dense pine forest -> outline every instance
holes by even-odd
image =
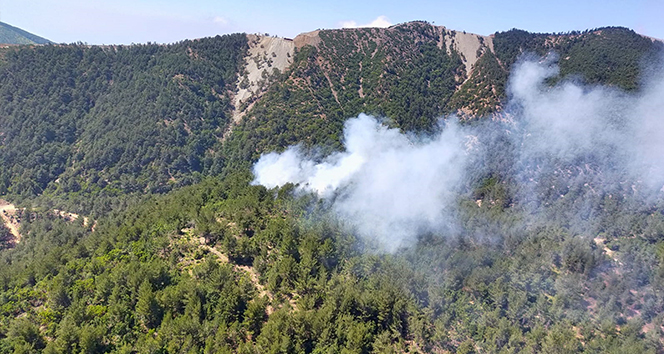
[[[0,193],[23,198],[38,195],[56,198],[63,196],[73,201],[67,205],[73,212],[102,213],[109,210],[110,197],[133,192],[164,192],[180,185],[189,184],[208,170],[218,174],[224,165],[214,151],[229,123],[229,97],[246,48],[245,35],[233,35],[193,41],[186,41],[169,46],[147,45],[98,47],[82,45],[27,47],[10,48],[3,53],[1,79],[3,143],[0,158],[4,167],[0,175]]]
[[[465,55],[448,44],[463,37],[421,21],[381,29],[320,30],[315,42],[296,46],[290,66],[267,77],[267,87],[243,107],[235,107],[233,99],[243,76],[249,43],[243,33],[186,41],[169,45],[91,46],[80,44],[9,47],[0,51],[0,197],[17,205],[15,220],[20,220],[20,241],[0,223],[0,353],[660,353],[664,349],[664,206],[661,191],[650,192],[645,176],[626,176],[611,148],[548,162],[546,154],[523,157],[520,149],[530,141],[512,125],[529,106],[517,100],[511,76],[522,61],[554,62],[558,70],[546,77],[544,92],[572,83],[589,91],[598,90],[628,101],[644,93],[651,73],[661,69],[662,44],[621,27],[558,34],[535,34],[519,30],[500,32],[480,43],[472,68]],[[373,114],[418,145],[447,129],[441,118],[473,133],[482,154],[466,163],[470,171],[449,199],[453,226],[418,233],[416,238],[388,252],[357,232],[335,211],[330,200],[290,182],[271,189],[255,182],[254,164],[262,155],[296,145],[315,160],[345,149],[344,122],[362,113]],[[608,112],[626,120],[631,115],[609,106]],[[232,119],[242,109],[243,119]]]

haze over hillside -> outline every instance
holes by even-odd
[[[304,33],[290,39],[259,35],[234,34],[161,45],[146,44],[126,46],[50,45],[9,46],[0,49],[0,280],[0,353],[185,353],[661,353],[664,349],[664,161],[661,155],[664,132],[664,45],[621,26],[558,34],[537,34],[515,29],[484,37],[418,21],[388,27],[323,30]]]
[[[0,44],[20,45],[31,44],[46,44],[51,43],[51,41],[28,32],[21,29],[2,22],[0,22]]]

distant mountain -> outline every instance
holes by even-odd
[[[0,22],[0,44],[10,44],[14,45],[27,44],[48,44],[53,42],[28,32],[21,29],[2,22]]]

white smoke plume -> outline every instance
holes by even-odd
[[[307,158],[299,146],[292,147],[280,154],[274,152],[264,155],[254,167],[255,183],[271,188],[294,182],[301,191],[314,192],[331,203],[332,209],[361,235],[377,239],[388,252],[413,242],[421,233],[442,231],[445,226],[457,224],[452,213],[463,184],[468,180],[491,174],[514,178],[520,185],[521,193],[513,196],[517,205],[533,198],[562,198],[575,188],[576,197],[584,204],[584,195],[597,195],[596,199],[585,199],[586,205],[600,200],[602,193],[611,193],[613,188],[640,190],[640,197],[657,195],[664,184],[664,76],[660,75],[650,79],[638,93],[626,93],[616,88],[584,85],[573,81],[563,81],[553,85],[546,81],[560,73],[551,56],[540,61],[524,61],[516,65],[509,82],[506,114],[512,118],[507,124],[490,121],[475,126],[460,126],[451,119],[439,135],[426,139],[415,139],[382,125],[374,118],[364,115],[348,120],[344,130],[345,151],[336,153],[321,160]],[[479,148],[467,148],[468,137],[479,137]]]
[[[426,141],[414,141],[397,130],[382,125],[374,118],[363,114],[347,121],[344,130],[344,143],[346,151],[333,154],[318,162],[305,158],[299,147],[292,147],[280,154],[270,153],[261,157],[254,167],[255,183],[271,188],[290,183],[298,184],[301,190],[315,193],[332,201],[332,208],[341,217],[349,222],[360,235],[377,239],[386,250],[393,250],[415,239],[417,235],[423,232],[439,230],[448,222],[448,208],[461,181],[467,156],[463,135],[456,123],[448,124],[442,133]]]
[[[549,58],[540,62],[526,61],[518,65],[511,77],[509,88],[512,107],[517,107],[514,112],[516,129],[522,133],[514,135],[518,145],[517,153],[521,162],[536,161],[542,164],[565,164],[583,162],[592,162],[594,166],[605,174],[613,173],[616,178],[630,179],[639,184],[639,188],[659,190],[664,183],[664,81],[662,76],[651,78],[639,94],[629,94],[615,88],[584,85],[570,81],[560,83],[552,87],[546,84],[546,80],[558,74],[558,69]]]

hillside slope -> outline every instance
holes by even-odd
[[[567,79],[640,91],[641,61],[649,61],[662,46],[627,29],[611,28],[560,35],[536,34],[515,30],[484,37],[415,22],[386,28],[329,30],[304,33],[292,40],[241,34],[163,45],[89,47],[80,45],[7,48],[0,53],[0,193],[18,205],[10,209],[21,221],[21,243],[14,242],[11,230],[0,224],[0,353],[541,353],[662,353],[664,346],[664,206],[661,198],[642,199],[640,182],[624,178],[622,169],[590,147],[591,155],[550,163],[549,150],[523,161],[515,127],[501,121],[475,120],[503,109],[509,72],[523,52],[541,56],[554,49],[559,55],[560,75],[545,84]],[[324,198],[296,192],[293,183],[272,190],[255,184],[249,168],[260,154],[294,144],[311,146],[315,155],[342,149],[342,123],[361,112],[386,116],[385,123],[409,132],[436,133],[438,117],[452,112],[464,115],[463,127],[488,126],[469,143],[486,142],[487,155],[468,164],[480,167],[449,195],[453,226],[425,232],[408,222],[418,236],[393,254],[379,253],[373,239],[358,236]],[[70,216],[72,211],[94,212],[94,223]],[[390,136],[411,145],[409,138],[392,129]],[[416,174],[416,184],[428,193],[431,186]],[[434,184],[440,185],[446,170],[433,174]],[[620,144],[608,144],[610,156]],[[542,130],[549,133],[551,125],[544,120]],[[537,143],[544,135],[529,135]],[[429,157],[416,160],[428,166]],[[140,199],[127,207],[129,197]]]
[[[289,39],[243,34],[183,42],[168,46],[154,45],[92,47],[77,45],[3,49],[0,78],[0,133],[3,137],[0,153],[0,192],[11,199],[41,196],[69,211],[86,214],[111,208],[105,200],[130,193],[161,192],[197,181],[201,175],[221,173],[225,166],[245,165],[264,151],[299,143],[322,146],[329,151],[338,148],[343,121],[363,112],[389,118],[391,124],[405,131],[432,132],[440,117],[454,112],[466,119],[499,112],[505,96],[505,84],[512,65],[521,53],[532,52],[539,56],[553,50],[560,56],[561,77],[575,76],[592,83],[609,84],[633,91],[638,88],[641,65],[662,45],[621,27],[558,35],[536,34],[514,30],[488,37],[460,32],[422,22],[412,22],[391,27],[314,31]]]
[[[227,155],[239,154],[239,160],[255,158],[264,149],[282,148],[300,142],[310,145],[338,146],[342,122],[362,112],[388,118],[391,124],[405,131],[431,132],[441,116],[455,113],[467,120],[500,112],[506,96],[505,87],[513,64],[524,52],[541,57],[552,51],[560,58],[560,75],[555,79],[572,78],[594,84],[602,84],[635,91],[639,86],[641,69],[661,60],[662,43],[642,36],[627,28],[607,28],[564,34],[534,34],[519,30],[503,32],[487,37],[455,31],[423,22],[412,22],[385,28],[323,30],[299,35],[294,40],[297,51],[293,63],[263,91],[251,99],[253,105],[241,113],[247,117],[237,128],[235,136],[239,141],[231,142]]]
[[[23,198],[39,195],[61,197],[72,200],[69,210],[88,213],[97,207],[100,211],[109,208],[102,200],[127,193],[163,192],[174,186],[190,183],[195,176],[205,171],[220,171],[223,165],[212,148],[218,145],[232,114],[231,98],[237,74],[246,50],[246,38],[243,34],[181,42],[170,46],[154,45],[92,47],[81,45],[26,47],[12,47],[4,50],[0,64],[0,165],[0,193]]]
[[[21,29],[2,22],[0,22],[0,44],[22,45],[27,44],[48,44],[53,42],[28,32]]]

